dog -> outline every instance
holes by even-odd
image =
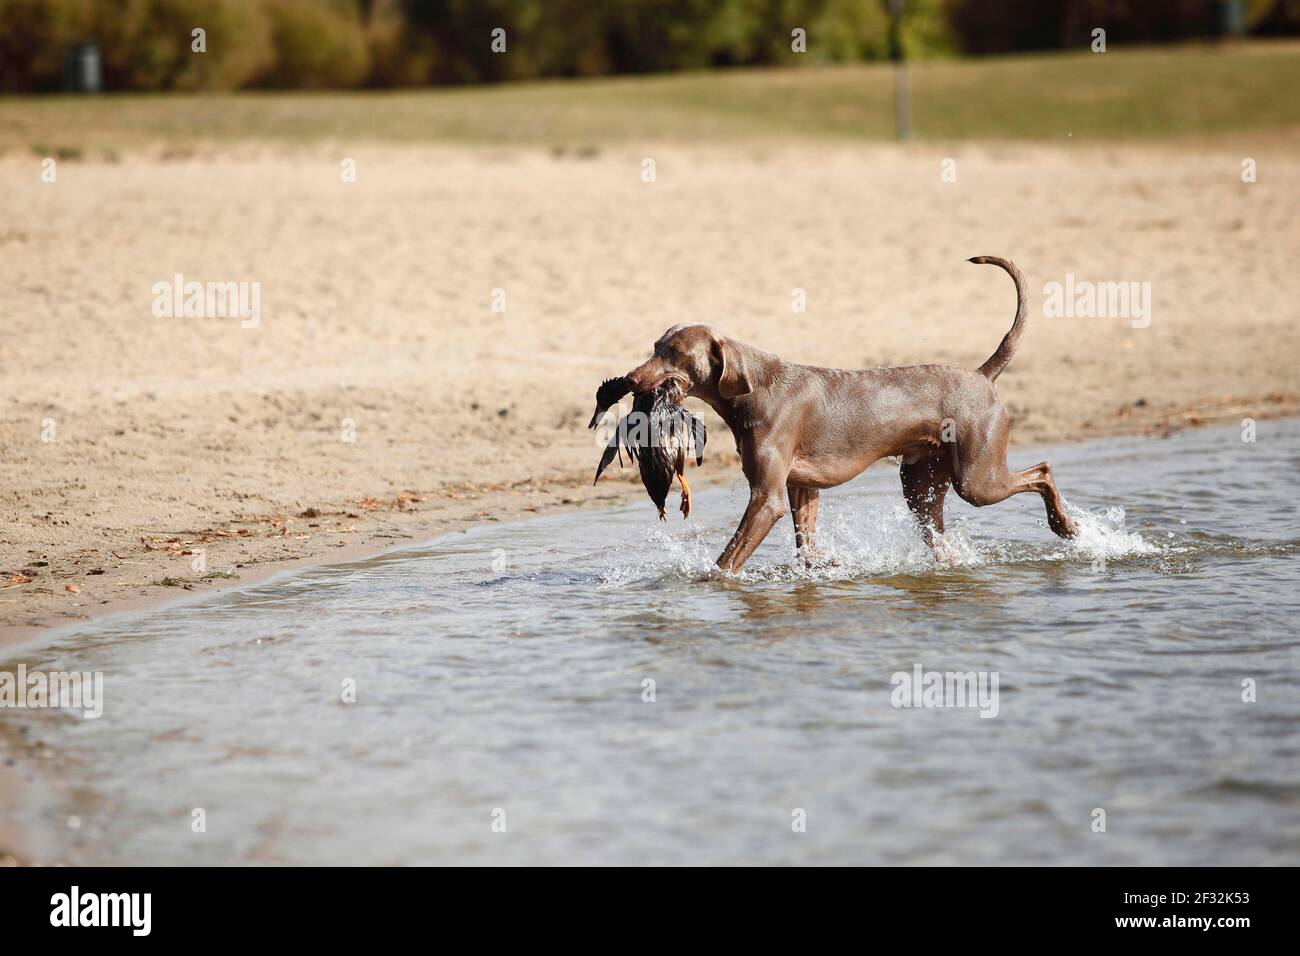
[[[1077,525],[1066,513],[1049,464],[1043,461],[1022,472],[1009,472],[1006,462],[1009,417],[993,386],[1016,352],[1025,327],[1029,301],[1024,277],[1010,260],[982,255],[967,261],[998,266],[1011,275],[1019,299],[1014,321],[995,352],[977,370],[935,365],[878,368],[854,371],[799,365],[726,337],[705,325],[677,325],[667,330],[654,345],[652,357],[625,375],[632,392],[641,394],[676,378],[688,397],[697,397],[712,407],[733,433],[751,495],[740,524],[716,563],[724,574],[739,571],[790,505],[798,554],[810,565],[822,562],[815,540],[820,491],[846,483],[882,457],[898,456],[904,496],[928,546],[940,561],[954,557],[942,540],[944,499],[950,487],[971,506],[982,507],[1028,491],[1043,497],[1050,529],[1063,539],[1077,536]]]

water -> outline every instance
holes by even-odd
[[[977,511],[950,497],[949,522],[962,563],[936,569],[908,521],[893,468],[881,467],[823,497],[823,528],[840,567],[811,574],[792,563],[792,535],[785,520],[737,581],[701,580],[741,513],[742,487],[697,494],[695,519],[659,526],[649,503],[480,528],[360,564],[307,571],[250,590],[80,628],[5,664],[105,672],[105,716],[95,721],[55,711],[0,711],[0,736],[40,755],[24,824],[37,860],[70,863],[298,864],[539,863],[1293,864],[1300,860],[1300,694],[1296,692],[1300,525],[1293,497],[1300,456],[1300,421],[1262,422],[1254,445],[1235,428],[1184,432],[1166,440],[1118,439],[1012,454],[1020,468],[1047,457],[1085,533],[1077,544],[1053,538],[1033,495]],[[998,716],[984,719],[977,708],[893,708],[891,675],[924,670],[998,672]],[[1243,679],[1254,679],[1258,701],[1243,703]],[[194,809],[204,810],[207,832],[191,832]],[[346,680],[356,681],[356,703],[341,700]],[[1105,833],[1092,831],[1095,809],[1105,810]],[[807,832],[793,832],[796,809],[804,811]]]

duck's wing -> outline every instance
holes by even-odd
[[[635,397],[631,412],[620,421],[619,428],[624,447],[632,461],[640,460],[651,448],[654,442],[656,428],[653,421],[657,413],[654,393],[643,393]]]
[[[637,462],[639,455],[639,449],[636,443],[635,427],[629,424],[629,420],[634,418],[635,408],[632,413],[620,420],[616,434],[622,448],[626,450],[630,461]]]
[[[704,450],[707,438],[707,434],[704,421],[689,412],[684,412],[688,428],[692,436],[697,466],[702,464],[704,457]]]
[[[674,473],[680,473],[685,466],[686,446],[689,436],[689,432],[685,425],[680,406],[667,410],[661,415],[658,439],[661,452]]]
[[[595,485],[603,472],[613,460],[617,454],[620,461],[620,467],[622,467],[622,457],[619,451],[620,441],[620,431],[616,429],[607,444],[600,459],[593,483]]]

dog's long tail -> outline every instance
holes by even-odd
[[[1024,277],[1017,267],[1008,260],[993,256],[976,256],[967,261],[978,264],[991,264],[999,266],[1011,276],[1015,284],[1018,298],[1017,309],[1013,323],[994,353],[979,367],[978,371],[994,382],[1009,363],[1016,351],[1024,328],[1029,306],[1028,294]]]

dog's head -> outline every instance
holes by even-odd
[[[654,345],[654,352],[651,358],[627,374],[626,381],[635,393],[644,393],[670,380],[679,381],[686,394],[700,398],[729,400],[748,394],[752,387],[743,349],[705,325],[678,325],[667,330]]]

